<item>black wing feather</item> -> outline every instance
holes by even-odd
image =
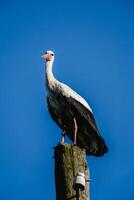
[[[55,102],[55,109],[51,104],[51,102],[47,96],[47,100],[49,112],[52,118],[62,130],[66,127],[66,129],[67,133],[70,139],[73,140],[74,127],[73,120],[74,116],[76,118],[78,129],[77,145],[81,147],[85,148],[88,155],[102,156],[103,154],[107,152],[108,148],[105,144],[105,142],[101,136],[97,127],[95,119],[92,112],[88,109],[82,104],[75,99],[71,97],[66,97],[66,96],[62,94],[60,90],[56,91],[52,91],[51,96]]]
[[[101,156],[108,151],[108,149],[103,138],[101,136],[97,127],[97,125],[94,117],[92,112],[88,109],[82,104],[75,99],[71,97],[70,96],[70,101],[72,105],[72,109],[74,109],[76,114],[76,120],[78,116],[82,116],[84,119],[81,124],[80,130],[83,134],[84,141],[86,141],[86,145],[87,147],[89,143],[89,147],[87,149],[87,154],[92,154],[97,156]],[[87,130],[84,131],[85,127],[87,127]],[[88,135],[87,137],[87,132],[88,131]],[[84,126],[83,124],[84,122]]]

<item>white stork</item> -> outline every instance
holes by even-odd
[[[42,56],[46,61],[45,67],[46,75],[47,100],[49,112],[52,118],[62,130],[62,144],[64,141],[64,136],[67,135],[74,143],[74,145],[78,144],[77,145],[82,148],[86,149],[87,156],[88,155],[102,156],[105,152],[106,153],[108,149],[103,139],[100,134],[95,121],[92,110],[91,109],[87,102],[82,97],[69,87],[63,83],[59,82],[54,76],[52,70],[55,55],[54,52],[49,50]]]

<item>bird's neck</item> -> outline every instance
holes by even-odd
[[[56,80],[53,74],[52,69],[53,65],[53,61],[47,61],[46,64],[46,85],[48,89],[52,86],[54,85],[52,84],[54,84]]]

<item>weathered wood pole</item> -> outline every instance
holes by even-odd
[[[65,143],[66,144],[58,144],[55,148],[54,152],[55,164],[55,176],[56,196],[56,200],[72,200],[70,199],[77,200],[88,200],[90,199],[89,194],[89,187],[90,181],[89,183],[90,177],[89,170],[87,164],[86,159],[85,161],[86,155],[85,150],[82,149],[77,146],[73,146]],[[85,174],[85,181],[86,179],[85,189],[82,191],[78,190],[80,191],[78,195],[77,193],[73,187],[74,179],[76,175],[79,172],[81,172]]]

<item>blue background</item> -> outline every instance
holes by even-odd
[[[66,83],[87,99],[94,112],[99,128],[109,148],[109,152],[103,158],[88,157],[88,163],[90,167],[92,181],[91,182],[91,200],[111,200],[115,199],[130,200],[134,199],[134,133],[133,129],[134,123],[134,61],[133,57],[134,47],[134,3],[130,0],[92,0],[45,1],[41,0],[35,1],[0,0],[0,5],[0,200],[42,200],[47,199],[54,200],[55,198],[53,147],[60,141],[61,133],[59,129],[52,121],[48,113],[45,99],[46,93],[45,89],[44,62],[41,58],[42,53],[49,49],[55,51],[56,55],[54,66],[54,73],[58,80]]]

